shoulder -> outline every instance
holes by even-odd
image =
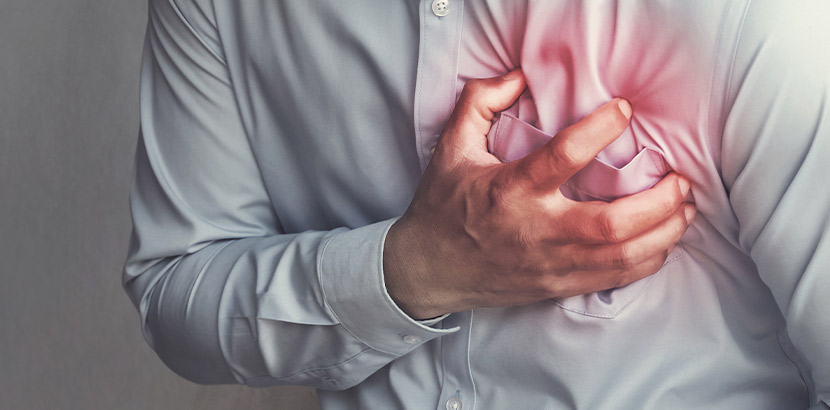
[[[826,127],[819,126],[830,117],[827,102],[830,98],[830,24],[830,0],[795,0],[784,2],[773,0],[748,0],[744,10],[729,69],[722,119],[719,125],[723,133],[721,146],[723,178],[728,188],[756,161],[794,168],[800,167],[808,152],[818,146],[813,142],[830,137]],[[785,176],[767,176],[765,184],[770,191],[774,179]]]
[[[822,0],[793,0],[785,2],[774,0],[749,0],[747,4],[736,45],[732,70],[732,80],[729,93],[733,95],[738,92],[744,79],[755,72],[774,82],[769,86],[786,81],[793,80],[815,84],[815,80],[827,83],[830,79],[830,16],[830,1]]]

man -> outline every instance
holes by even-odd
[[[135,230],[124,274],[125,287],[139,309],[147,339],[172,370],[201,383],[299,384],[317,387],[323,408],[420,408],[741,409],[822,408],[830,398],[830,321],[820,297],[829,289],[830,244],[822,239],[830,218],[828,98],[830,54],[826,45],[829,3],[818,1],[623,2],[442,0],[385,4],[354,2],[229,2],[153,0],[142,73],[142,127],[131,199]],[[687,202],[691,190],[699,215]]]

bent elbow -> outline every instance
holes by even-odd
[[[213,338],[209,335],[188,332],[184,329],[178,330],[152,325],[149,321],[144,326],[146,339],[157,355],[166,366],[177,375],[191,382],[204,385],[229,384],[234,384],[238,383],[226,363],[217,342],[209,341]]]
[[[183,271],[154,272],[163,276],[151,285],[139,286],[144,289],[131,289],[141,294],[138,305],[142,322],[142,331],[145,339],[161,360],[167,367],[182,378],[198,384],[234,384],[238,383],[224,357],[219,340],[217,321],[219,299],[202,293],[194,300],[195,304],[190,306],[192,286],[183,286]]]

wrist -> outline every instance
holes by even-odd
[[[394,302],[401,310],[412,318],[418,320],[423,320],[440,316],[449,312],[443,312],[436,308],[432,302],[436,295],[430,284],[429,277],[429,270],[425,265],[426,256],[414,226],[405,221],[402,217],[391,226],[386,237],[383,249],[383,275],[387,292]]]

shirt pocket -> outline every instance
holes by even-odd
[[[671,170],[660,151],[653,148],[645,147],[620,167],[596,158],[561,186],[560,190],[564,196],[577,201],[609,201],[645,190],[655,185]],[[502,162],[509,162],[522,158],[549,141],[553,137],[510,114],[502,113],[495,120],[487,137],[488,150]],[[555,300],[558,306],[569,311],[583,315],[602,318],[615,318],[637,300],[644,292],[656,275],[652,275],[623,287]],[[679,244],[669,256],[658,274],[663,273],[670,263],[683,257],[685,253],[682,246]]]

